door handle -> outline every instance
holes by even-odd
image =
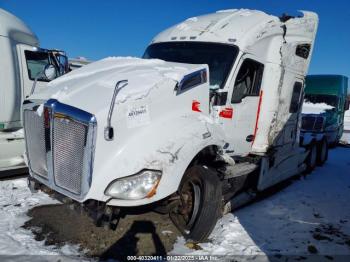
[[[248,142],[252,142],[254,140],[255,136],[253,135],[248,135],[246,138],[247,143]]]

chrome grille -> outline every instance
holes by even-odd
[[[53,146],[53,172],[56,185],[65,189],[75,194],[81,194],[82,180],[84,174],[84,152],[86,144],[87,128],[85,125],[65,117],[54,117],[53,124],[52,144]]]
[[[96,136],[97,122],[95,116],[87,112],[71,106],[61,103],[54,99],[50,99],[45,102],[40,100],[36,101],[27,101],[23,104],[24,110],[23,116],[26,138],[26,144],[31,176],[55,191],[79,201],[83,200],[90,188],[92,179],[94,155]],[[39,116],[35,111],[36,107],[44,102],[44,116]]]
[[[25,126],[24,124],[26,138],[27,148],[27,153],[30,160],[30,167],[32,171],[36,174],[41,176],[47,178],[48,174],[47,164],[46,157],[46,143],[47,141],[45,137],[45,131],[44,120],[43,116],[39,116],[35,111],[25,110],[24,113],[24,120]]]

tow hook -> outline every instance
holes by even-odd
[[[27,181],[29,189],[30,189],[31,193],[37,193],[39,189],[39,185],[30,177],[29,176]]]
[[[98,227],[102,227],[106,229],[116,230],[117,227],[121,217],[121,214],[120,209],[116,208],[112,208],[108,206],[107,206],[103,209],[98,210],[94,219],[95,225]]]

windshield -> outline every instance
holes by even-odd
[[[193,64],[206,64],[209,66],[210,74],[210,84],[211,88],[222,88],[226,81],[227,77],[236,58],[239,49],[235,46],[213,43],[187,42],[167,42],[165,43],[158,43],[150,45],[145,52],[143,58],[149,59],[154,58],[164,60],[169,62],[173,62]]]
[[[319,103],[326,103],[326,104],[331,106],[335,108],[339,107],[338,106],[338,97],[334,95],[322,95],[316,94],[318,95],[312,94],[314,95],[308,94],[305,95],[305,100],[306,102],[310,102],[314,104]]]

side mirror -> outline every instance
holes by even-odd
[[[42,71],[37,74],[34,80],[30,94],[30,95],[34,94],[35,88],[37,84],[38,79],[42,77],[45,77],[46,79],[51,81],[52,80],[56,78],[57,76],[56,68],[52,65],[51,64],[47,64]]]
[[[44,74],[47,79],[51,81],[52,80],[56,78],[56,70],[54,66],[50,64],[48,65],[46,65],[44,69]]]

